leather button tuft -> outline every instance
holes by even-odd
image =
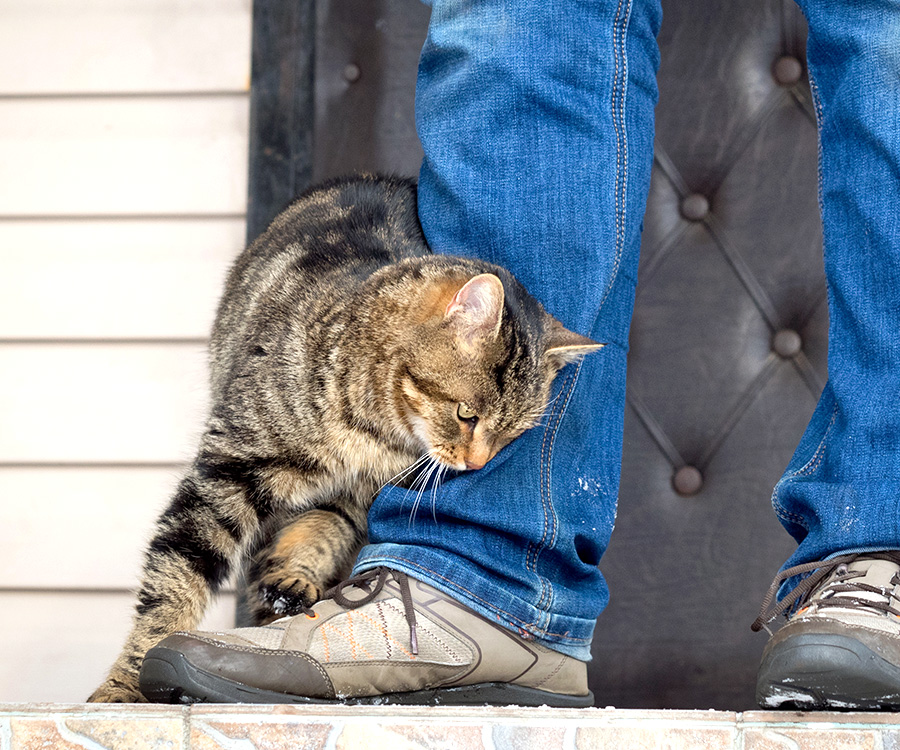
[[[791,86],[799,82],[803,74],[803,67],[801,62],[796,57],[790,56],[783,56],[776,61],[773,68],[773,75],[777,83],[782,86]]]
[[[703,485],[703,478],[701,473],[695,466],[685,465],[678,469],[673,476],[672,482],[675,490],[680,496],[690,496],[694,495],[700,491]]]
[[[799,354],[802,348],[802,340],[800,336],[796,331],[788,329],[782,329],[777,332],[773,338],[772,343],[772,348],[778,356],[786,359],[794,357]]]
[[[354,83],[360,79],[361,75],[361,71],[358,65],[351,63],[345,66],[343,72],[343,77],[347,82]]]
[[[701,221],[708,215],[710,206],[707,198],[699,193],[695,193],[685,197],[681,203],[680,209],[683,217],[691,221]]]

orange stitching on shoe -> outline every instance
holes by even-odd
[[[348,629],[348,633],[346,636],[351,644],[351,653],[354,661],[358,659],[357,652],[357,642],[353,632],[353,613],[348,611],[346,621]]]
[[[350,644],[352,658],[354,661],[358,660],[357,648],[359,645],[352,635],[348,635],[337,628],[330,623],[326,623],[321,628],[322,631],[329,630],[335,635],[343,639]],[[372,658],[372,656],[366,652],[366,655]],[[364,647],[362,650],[365,651]]]
[[[402,643],[393,638],[387,631],[387,627],[382,625],[369,616],[360,611],[355,614],[371,623],[375,628],[388,642],[388,644],[393,643],[407,656],[412,660],[416,659],[416,656],[408,651],[403,647]]]
[[[376,608],[378,613],[381,620],[382,626],[385,633],[387,630],[387,624],[385,616],[383,611],[383,607],[381,602],[375,602]],[[387,659],[390,660],[392,652],[390,641],[387,641]]]
[[[370,659],[374,658],[362,644],[358,642],[353,632],[353,619],[354,615],[359,613],[347,612],[347,620],[349,633],[345,633],[332,626],[333,632],[342,637],[350,643],[352,656],[354,661],[359,660],[357,650],[361,651]]]

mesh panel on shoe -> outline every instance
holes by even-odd
[[[471,659],[471,649],[461,640],[448,631],[427,619],[421,612],[417,612],[418,655],[411,654],[409,638],[410,631],[401,603],[396,598],[374,602],[362,608],[349,611],[331,618],[316,630],[309,648],[309,654],[321,663],[378,660],[403,661],[425,661],[431,663],[458,665],[467,664]]]

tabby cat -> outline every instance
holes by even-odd
[[[562,327],[507,270],[481,261],[430,254],[417,218],[415,181],[406,179],[365,176],[329,182],[302,195],[237,259],[228,279],[211,338],[211,411],[194,461],[159,520],[146,556],[132,630],[106,681],[90,697],[91,702],[142,701],[136,682],[144,653],[169,633],[196,628],[212,596],[242,556],[256,550],[248,577],[256,622],[263,623],[313,603],[349,567],[366,535],[366,512],[381,486],[423,462],[461,471],[480,469],[498,450],[533,425],[545,407],[553,378],[563,365],[601,346]]]

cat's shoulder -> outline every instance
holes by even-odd
[[[372,203],[390,203],[400,205],[415,205],[417,188],[417,180],[413,177],[382,173],[354,173],[328,179],[306,189],[293,201],[293,205],[302,205],[309,203],[331,202],[336,206],[351,206]]]
[[[430,253],[419,222],[417,204],[417,183],[414,178],[380,174],[358,174],[324,181],[306,190],[278,215],[247,254],[256,257],[270,257],[289,245],[294,253],[320,265],[339,265],[351,260],[389,262]]]
[[[414,178],[383,174],[354,174],[324,181],[308,189],[299,195],[283,213],[284,218],[303,221],[338,220],[360,227],[411,221],[418,225],[417,212],[417,182]]]

